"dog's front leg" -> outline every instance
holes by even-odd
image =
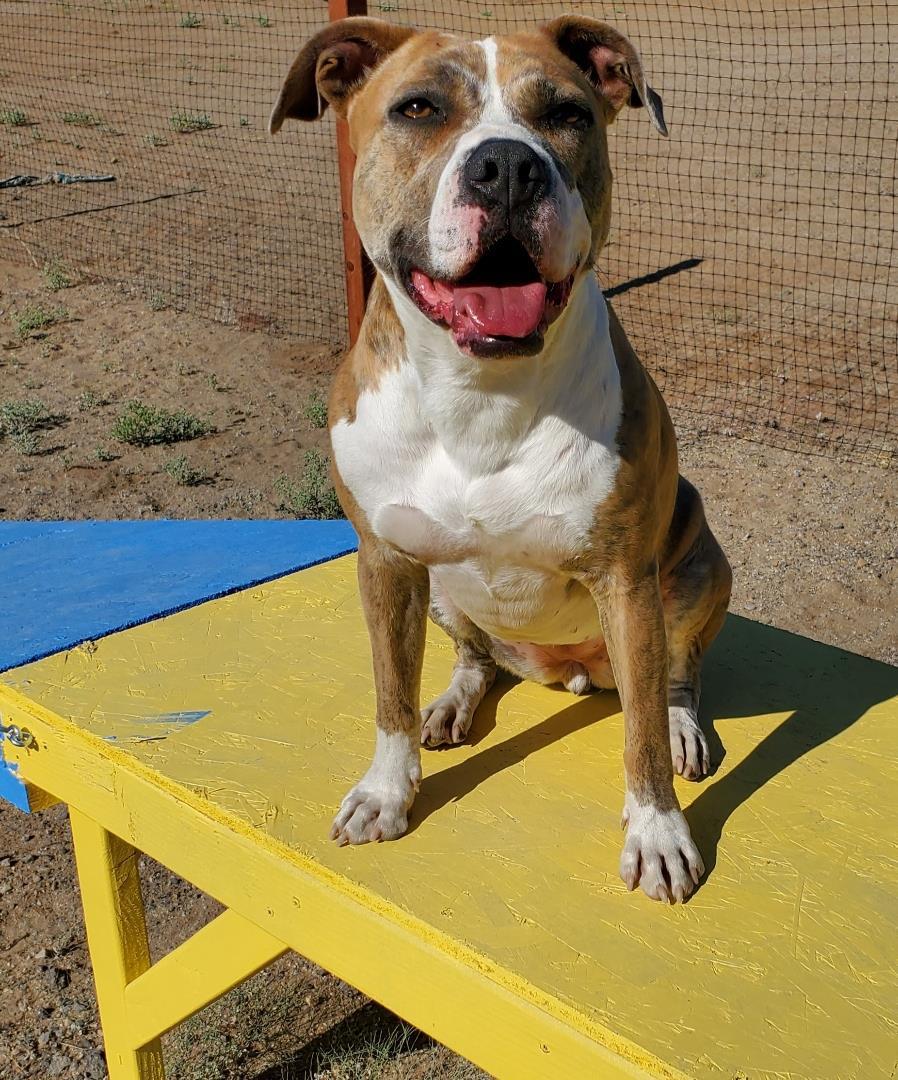
[[[419,692],[429,596],[429,581],[427,569],[371,538],[363,538],[360,545],[358,567],[360,590],[371,642],[376,696],[376,744],[373,760],[367,772],[343,800],[330,834],[342,845],[399,838],[407,829],[407,815],[421,780]]]
[[[628,828],[620,865],[620,875],[631,891],[638,884],[649,897],[670,902],[686,899],[705,870],[675,795],[669,736],[667,646],[657,570],[634,576],[628,573],[616,573],[592,590],[599,608],[613,671],[624,711],[626,792],[622,823]]]

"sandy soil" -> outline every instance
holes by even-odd
[[[315,427],[305,412],[316,396],[325,396],[337,351],[300,345],[293,340],[211,323],[194,315],[170,310],[153,311],[147,302],[129,298],[105,285],[86,284],[52,293],[36,269],[0,263],[0,402],[40,402],[49,418],[37,432],[38,444],[30,454],[20,453],[8,437],[0,461],[0,513],[12,518],[237,516],[277,516],[280,500],[273,486],[278,477],[301,469],[303,449],[326,448],[326,431]],[[215,431],[192,441],[139,448],[115,439],[115,421],[134,400],[173,411],[184,409],[214,427]],[[15,330],[23,312],[37,308],[58,314],[59,321],[24,338]],[[188,487],[164,471],[167,463],[181,456],[205,479]]]

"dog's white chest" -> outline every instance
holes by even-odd
[[[572,499],[568,481],[556,463],[566,456],[561,439],[543,438],[492,474],[472,474],[437,441],[426,440],[419,459],[384,485],[384,501],[373,509],[372,524],[379,537],[430,566],[478,564],[478,574],[486,578],[511,565],[553,568],[570,557],[585,537],[590,521],[588,502],[578,494]]]
[[[337,467],[377,536],[427,565],[447,596],[485,631],[513,639],[549,642],[577,641],[595,631],[594,607],[582,587],[572,590],[570,576],[560,568],[586,546],[597,511],[612,489],[619,464],[615,439],[620,420],[620,392],[616,368],[594,385],[579,386],[581,397],[536,415],[533,423],[510,439],[501,417],[488,410],[477,418],[458,401],[456,422],[445,413],[433,419],[414,368],[407,364],[385,375],[377,389],[359,397],[355,422],[340,421],[331,432]]]

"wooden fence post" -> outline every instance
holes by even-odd
[[[346,288],[350,346],[354,345],[360,330],[373,272],[362,247],[352,216],[352,181],[355,158],[349,143],[348,126],[344,120],[337,120],[337,143]],[[367,0],[328,0],[329,18],[333,21],[350,16],[363,16],[367,14]]]

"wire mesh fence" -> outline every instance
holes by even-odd
[[[809,451],[837,451],[847,457],[888,465],[898,462],[898,260],[895,241],[898,149],[898,7],[890,3],[806,0],[627,4],[576,4],[576,11],[610,21],[634,39],[664,103],[672,138],[661,140],[638,111],[620,118],[610,139],[616,189],[612,235],[597,270],[633,341],[681,422]],[[27,176],[0,190],[0,257],[57,260],[227,323],[296,335],[309,343],[343,345],[346,337],[345,292],[333,120],[287,127],[275,141],[264,130],[280,81],[299,45],[328,18],[325,3],[104,0],[0,0],[0,183]],[[451,6],[382,0],[369,13],[396,22],[479,37],[537,24],[575,5],[458,0]],[[52,182],[81,176],[113,179]]]

